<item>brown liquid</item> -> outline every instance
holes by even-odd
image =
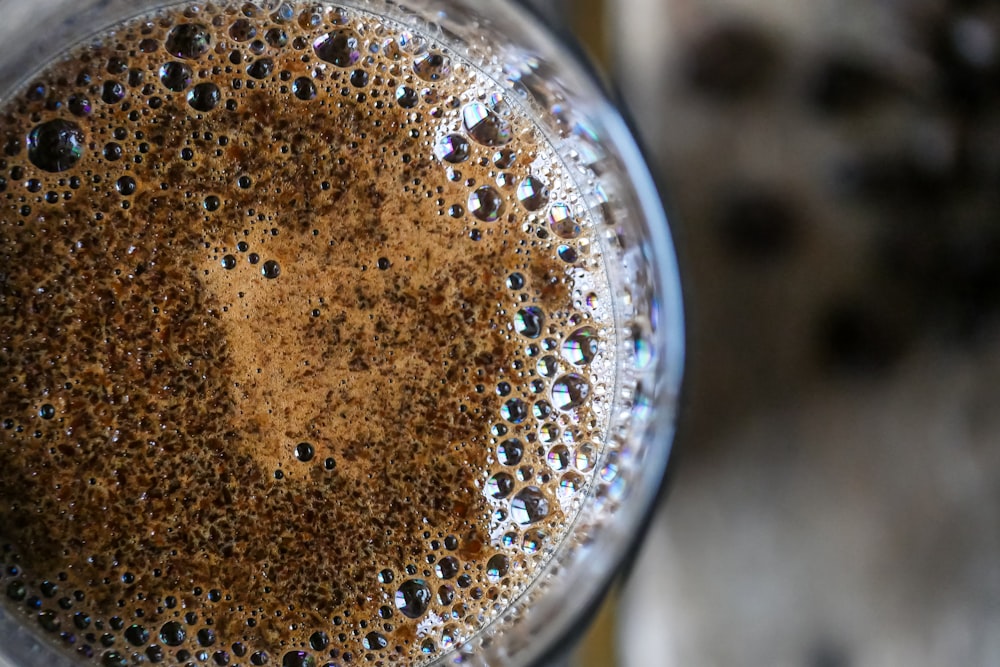
[[[528,119],[509,107],[503,116],[487,111],[480,73],[444,52],[409,53],[393,26],[361,13],[297,11],[291,20],[247,7],[166,13],[120,27],[116,34],[51,66],[7,105],[0,126],[5,186],[0,198],[1,419],[0,532],[7,602],[36,619],[58,641],[111,667],[137,661],[219,664],[362,662],[417,664],[476,632],[524,589],[568,528],[590,468],[599,423],[590,410],[590,347],[608,333],[581,304],[569,270],[596,266],[573,217],[564,221],[556,197],[568,182]],[[529,177],[554,184],[547,196]],[[454,132],[451,153],[440,139]]]

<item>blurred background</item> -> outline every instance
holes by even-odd
[[[674,458],[672,484],[616,607],[606,609],[579,654],[581,664],[612,666],[926,667],[1000,665],[1000,77],[1000,3],[968,0],[549,0],[546,6],[578,35],[630,109],[663,189],[686,276],[690,345],[688,392]]]

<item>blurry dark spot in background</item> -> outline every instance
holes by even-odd
[[[781,193],[770,191],[765,187],[755,187],[733,192],[724,197],[717,215],[718,232],[722,246],[733,257],[738,259],[766,261],[780,259],[793,250],[796,242],[799,222],[793,205]]]
[[[892,89],[892,82],[879,68],[857,56],[841,54],[831,57],[819,66],[814,75],[808,95],[812,104],[817,110],[832,114],[853,113],[863,111],[887,97]]]
[[[885,370],[901,357],[910,342],[913,332],[905,326],[905,319],[895,319],[894,302],[886,300],[877,304],[861,297],[853,299],[844,299],[831,305],[819,326],[819,352],[822,365],[830,370],[857,373],[871,373]]]
[[[805,667],[851,667],[852,663],[847,649],[840,644],[827,641],[821,641],[812,648],[805,664]]]
[[[765,28],[742,22],[716,25],[698,37],[689,48],[686,77],[691,86],[705,94],[723,101],[732,101],[762,90],[775,78],[780,60],[779,46]]]

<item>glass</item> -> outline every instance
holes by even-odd
[[[440,42],[485,70],[508,99],[514,100],[532,116],[566,164],[572,165],[577,187],[583,192],[590,224],[596,226],[615,296],[613,304],[618,350],[613,407],[603,451],[593,452],[594,481],[575,526],[531,587],[496,620],[468,641],[433,663],[490,666],[534,665],[557,657],[580,631],[637,539],[659,489],[672,443],[684,355],[683,315],[679,275],[669,229],[654,184],[626,124],[576,56],[524,6],[502,0],[410,0],[403,4],[380,0],[344,0],[335,4],[389,16]],[[6,95],[57,54],[90,35],[127,18],[173,3],[151,0],[71,0],[48,2],[38,1],[4,7],[1,34],[7,47],[0,59],[0,95]],[[0,606],[0,667],[76,665],[75,659]]]

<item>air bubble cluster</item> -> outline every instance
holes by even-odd
[[[524,108],[447,45],[369,13],[310,3],[233,1],[181,5],[132,20],[53,63],[7,103],[0,117],[0,249],[5,385],[0,397],[0,598],[53,641],[101,666],[153,665],[314,667],[351,664],[423,665],[471,638],[525,592],[567,533],[594,477],[615,475],[603,447],[615,331],[610,317],[589,304],[608,287],[584,195]]]

